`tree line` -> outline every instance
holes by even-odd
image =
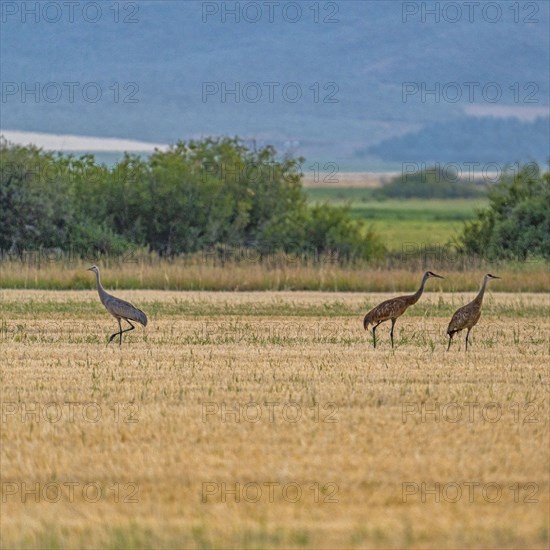
[[[370,231],[363,221],[352,219],[347,208],[325,204],[310,206],[301,185],[300,159],[278,157],[274,147],[250,148],[237,138],[224,137],[177,143],[165,151],[157,151],[146,159],[129,153],[113,167],[97,163],[93,155],[74,156],[44,151],[33,146],[19,146],[3,141],[0,145],[0,249],[15,252],[52,248],[66,251],[112,255],[124,254],[129,248],[139,246],[167,257],[219,247],[252,248],[260,254],[273,254],[279,251],[310,257],[328,254],[343,260],[368,259],[381,256],[384,250],[379,237]]]
[[[258,258],[283,252],[308,259],[326,257],[342,262],[382,258],[385,252],[381,237],[369,229],[368,220],[352,219],[349,208],[327,204],[309,204],[302,186],[301,158],[279,157],[273,147],[250,148],[239,139],[223,137],[176,143],[165,151],[157,151],[146,158],[128,153],[112,167],[97,162],[93,155],[73,156],[0,141],[0,250],[16,256],[25,252],[52,249],[86,258],[104,255],[117,256],[139,247],[167,258],[177,255],[216,250],[227,257],[227,249],[245,251],[253,249]],[[461,252],[496,259],[539,257],[550,258],[550,174],[530,163],[512,175],[505,174],[488,190],[489,206],[466,224],[456,242]],[[385,196],[449,196],[449,182],[434,180],[433,175],[420,174],[408,181],[397,178],[386,186]],[[454,182],[451,196],[478,196],[479,188],[473,184],[459,191]]]

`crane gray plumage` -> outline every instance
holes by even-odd
[[[375,331],[379,324],[391,319],[392,323],[390,333],[392,349],[394,345],[393,338],[393,331],[397,318],[401,316],[409,307],[417,302],[423,293],[425,284],[428,278],[433,277],[445,279],[445,278],[430,271],[424,273],[419,289],[413,295],[406,295],[390,299],[383,302],[374,308],[365,315],[363,322],[364,329],[368,330],[369,325],[373,325],[373,344],[376,349],[376,342]]]
[[[461,331],[466,328],[467,329],[466,340],[466,352],[468,348],[468,340],[471,329],[476,325],[480,318],[483,299],[486,288],[487,282],[492,279],[500,279],[500,277],[487,273],[484,277],[480,291],[474,300],[466,305],[458,309],[454,314],[448,326],[447,333],[449,337],[449,342],[447,351],[449,351],[454,334]]]
[[[94,272],[96,276],[97,288],[100,300],[107,310],[110,313],[117,319],[119,326],[119,332],[112,334],[109,340],[109,344],[118,334],[119,338],[119,345],[121,345],[122,339],[122,333],[131,331],[135,328],[131,321],[137,322],[146,327],[148,321],[145,313],[128,302],[112,295],[105,291],[101,284],[99,269],[95,264],[87,270]],[[122,331],[121,319],[126,320],[131,328]]]

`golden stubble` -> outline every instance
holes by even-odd
[[[370,336],[363,331],[359,311],[387,295],[316,293],[189,293],[126,290],[117,294],[151,311],[149,325],[124,336],[122,347],[106,343],[117,322],[100,308],[89,310],[98,297],[90,292],[3,291],[0,338],[2,399],[1,439],[2,499],[2,543],[4,547],[118,548],[177,547],[454,548],[546,548],[548,543],[549,436],[548,431],[548,315],[524,316],[524,308],[548,306],[548,295],[490,294],[467,354],[461,334],[446,354],[447,315],[436,315],[440,308],[463,305],[472,295],[426,294],[421,303],[435,306],[421,317],[408,312],[396,324],[396,349],[389,349],[389,325],[378,327],[379,348],[373,350]],[[174,306],[188,312],[190,301],[199,304],[192,315],[175,315]],[[331,314],[331,304],[350,309],[353,315]],[[21,301],[37,306],[19,310],[13,308]],[[222,314],[240,305],[244,314]],[[71,315],[61,305],[75,306]],[[327,316],[318,313],[328,303]]]

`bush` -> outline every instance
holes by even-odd
[[[490,203],[488,208],[478,212],[476,221],[467,223],[458,242],[464,251],[482,256],[498,259],[514,259],[524,260],[530,257],[542,257],[550,260],[550,172],[542,173],[537,165],[530,164],[522,167],[514,177],[504,176],[488,193]]]
[[[63,177],[56,178],[51,183],[43,176],[49,172],[50,167],[59,161],[51,154],[47,154],[34,147],[8,146],[3,142],[0,146],[0,249],[14,251],[24,248],[56,247],[69,238],[73,222],[72,209],[66,207],[68,191]]]
[[[364,224],[351,218],[349,212],[349,207],[336,207],[323,204],[314,206],[310,209],[308,221],[306,225],[307,245],[313,248],[317,256],[322,255],[337,255],[339,259],[348,261],[357,258],[366,258],[379,257],[384,253],[384,248],[373,232],[365,229]]]
[[[470,198],[483,196],[487,191],[486,187],[482,184],[471,181],[457,181],[456,174],[448,173],[437,168],[430,168],[411,174],[405,174],[395,177],[388,183],[373,191],[373,196],[377,198],[401,198],[405,199],[414,198],[423,198],[427,199],[438,198]]]
[[[59,248],[88,258],[91,251],[101,254],[120,254],[132,247],[143,247],[167,257],[195,252],[216,246],[245,248],[254,247],[262,254],[274,254],[280,251],[299,253],[303,255],[335,254],[344,259],[370,258],[381,253],[382,248],[377,237],[360,222],[352,220],[348,210],[325,205],[309,208],[302,188],[299,164],[303,159],[279,158],[271,146],[252,150],[236,138],[207,139],[201,141],[179,142],[166,151],[157,151],[147,159],[128,154],[112,169],[96,163],[93,155],[85,155],[77,159],[66,155],[46,153],[36,148],[0,144],[0,247],[4,249]]]

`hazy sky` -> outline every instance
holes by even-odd
[[[101,147],[97,142],[73,142],[71,135],[110,139],[101,148],[127,148],[130,140],[159,145],[206,135],[233,134],[304,153],[313,158],[376,161],[368,152],[370,147],[419,132],[430,132],[437,124],[469,120],[472,134],[486,118],[531,122],[548,115],[549,47],[549,2],[437,2],[307,1],[297,2],[123,2],[2,2],[0,48],[2,89],[0,126],[1,130],[63,135],[64,147]],[[23,139],[25,134],[8,134]]]

